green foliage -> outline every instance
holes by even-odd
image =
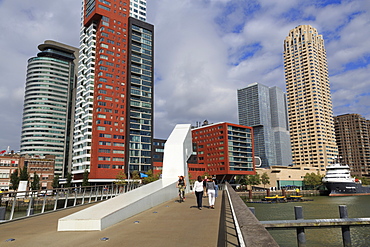
[[[134,171],[133,170],[131,179],[140,179],[140,176],[138,171]]]
[[[241,183],[242,185],[246,185],[248,189],[248,185],[252,187],[254,185],[258,185],[262,182],[261,181],[259,174],[255,174],[257,175],[249,175],[243,176],[245,177],[241,179]]]
[[[369,178],[363,177],[360,178],[360,179],[363,185],[370,185],[370,181]]]
[[[83,176],[82,186],[89,186],[90,184],[88,181],[89,177],[88,179],[89,175],[89,172],[86,170],[85,169]]]
[[[11,188],[14,190],[17,190],[19,185],[19,180],[20,182],[18,174],[18,169],[14,171],[10,176],[10,183],[12,184]]]
[[[66,182],[65,186],[66,188],[71,187],[72,175],[71,173],[67,173]]]
[[[55,175],[57,176],[54,176],[52,184],[53,189],[54,188],[59,188],[59,175]]]
[[[24,167],[20,169],[19,180],[22,181],[29,181],[29,175],[27,170],[27,166],[25,165]]]
[[[264,186],[264,189],[266,185],[269,184],[270,184],[270,180],[268,179],[270,179],[267,173],[265,171],[261,176],[261,182]]]
[[[152,170],[148,170],[146,174],[147,175],[149,176],[144,178],[143,177],[142,182],[143,184],[147,184],[154,181],[158,179],[159,177],[158,175],[156,176],[153,175],[153,171]]]
[[[34,173],[33,180],[31,183],[31,189],[34,190],[39,190],[40,188],[40,178],[38,174],[37,175],[35,171]]]
[[[323,176],[318,174],[316,174],[313,172],[311,173],[306,173],[306,176],[305,174],[303,182],[305,186],[311,189],[318,189],[322,184],[323,186],[322,180]]]
[[[121,185],[126,184],[126,181],[127,177],[123,170],[120,170],[116,177],[115,185],[116,184]]]

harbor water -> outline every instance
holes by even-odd
[[[354,196],[340,197],[317,196],[313,197],[305,197],[308,199],[313,199],[313,201],[300,202],[278,203],[265,204],[263,203],[247,203],[247,207],[254,207],[257,219],[261,221],[280,220],[294,220],[294,206],[302,206],[304,219],[326,219],[339,218],[339,205],[347,205],[348,218],[370,218],[370,196]],[[338,247],[343,246],[342,239],[341,228],[319,228],[317,229],[305,229],[307,245],[307,247],[329,246]],[[366,247],[370,246],[370,227],[351,227],[350,230],[351,235],[352,247]],[[290,230],[268,230],[281,247],[293,247],[297,246],[296,233],[296,229]]]

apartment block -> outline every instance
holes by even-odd
[[[145,172],[152,168],[153,112],[154,26],[145,22],[146,12],[146,1],[131,0],[107,1],[84,0],[81,14],[82,20],[80,35],[80,55],[79,59],[75,122],[73,146],[73,166],[74,182],[81,182],[85,170],[89,171],[89,183],[100,183],[113,182],[119,172],[123,170],[128,175],[134,171]]]
[[[341,162],[350,166],[351,170],[351,174],[360,177],[365,176],[370,177],[370,121],[358,114],[345,114],[334,117],[336,140],[338,147],[339,155],[341,158]]]
[[[199,167],[204,167],[206,172],[210,175],[215,176],[220,180],[230,180],[236,175],[248,175],[255,174],[254,154],[253,145],[253,131],[252,127],[223,122],[219,123],[211,124],[192,129],[192,138],[197,157],[197,162]]]

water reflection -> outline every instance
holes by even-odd
[[[254,207],[256,216],[260,221],[273,220],[294,220],[294,206],[303,206],[303,215],[305,219],[318,219],[339,218],[339,205],[347,205],[348,215],[349,218],[370,218],[370,196],[334,197],[319,196],[317,197],[308,197],[313,200],[315,201],[265,204],[249,203],[246,204],[250,207]],[[319,229],[305,229],[306,235],[307,247],[328,246],[332,247],[342,246],[341,228],[323,228]],[[355,247],[364,247],[370,246],[370,227],[350,227],[351,234],[352,246]],[[296,235],[296,230],[269,230],[271,234],[281,247],[293,247],[297,246]]]

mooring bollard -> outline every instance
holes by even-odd
[[[297,227],[296,232],[297,232],[297,236],[298,246],[301,247],[305,247],[306,245],[306,239],[305,234],[304,227]],[[295,219],[298,220],[303,220],[303,211],[302,206],[296,206],[294,207],[295,215]]]
[[[351,245],[350,228],[349,226],[342,226],[342,232],[343,246],[346,247],[350,247]],[[339,208],[340,218],[348,218],[348,214],[347,207],[346,205],[339,205]]]

